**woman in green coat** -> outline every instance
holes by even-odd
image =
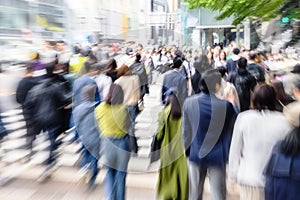
[[[179,102],[173,92],[170,92],[170,94],[168,97],[166,106],[159,114],[159,119],[158,132],[156,136],[157,140],[161,142],[160,157],[161,167],[160,165],[158,184],[158,190],[157,199],[174,199],[183,200],[188,199],[188,172],[187,159],[185,155],[182,140],[182,125],[181,110]]]

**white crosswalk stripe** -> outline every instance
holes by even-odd
[[[47,133],[40,133],[35,140],[33,144],[33,153],[29,163],[30,150],[23,149],[26,143],[26,130],[24,118],[21,109],[16,109],[3,113],[1,113],[2,119],[9,134],[1,140],[0,149],[0,165],[8,166],[17,164],[21,164],[23,166],[21,171],[19,170],[10,173],[6,172],[0,175],[0,182],[6,182],[16,177],[27,167],[40,166],[47,159],[49,152],[48,150],[50,143],[47,138]],[[150,161],[149,156],[153,133],[155,134],[157,127],[157,121],[158,113],[162,108],[161,104],[158,99],[153,90],[151,94],[144,97],[144,109],[138,116],[136,120],[137,121],[135,129],[136,129],[135,133],[138,140],[137,141],[139,148],[137,156],[133,156],[129,161],[128,170],[132,172],[145,172],[149,171]],[[77,152],[81,149],[81,144],[74,143],[69,145],[69,142],[73,136],[72,132],[60,135],[63,142],[59,149],[60,156],[58,157],[57,166],[60,167],[76,167],[76,163],[81,155]]]

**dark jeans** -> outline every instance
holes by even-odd
[[[134,124],[134,123],[139,112],[138,110],[138,106],[136,105],[129,105],[131,106],[127,106],[127,108],[131,122]]]
[[[79,139],[79,135],[76,129],[75,129],[74,133],[74,137],[71,139],[70,143],[72,143],[78,140]],[[69,128],[71,128],[75,126],[74,117],[73,119],[73,114],[71,114],[70,119]]]
[[[42,131],[42,127],[35,121],[33,116],[31,115],[26,115],[23,110],[23,115],[25,120],[26,128],[26,148],[32,150],[32,146],[34,141],[35,140],[37,135]]]
[[[46,163],[47,165],[51,165],[52,164],[56,161],[56,157],[55,152],[60,145],[60,142],[57,141],[58,136],[62,133],[63,127],[60,125],[51,125],[46,129],[48,132],[48,136],[50,141],[49,156],[49,157]]]
[[[136,105],[134,106],[127,106],[127,108],[131,122],[131,125],[128,131],[129,136],[128,137],[129,142],[130,150],[131,151],[135,153],[139,152],[138,151],[138,148],[137,141],[135,137],[135,122],[136,118],[139,113],[138,106]]]

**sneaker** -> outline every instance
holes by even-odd
[[[75,132],[75,126],[72,127],[64,132],[67,134],[69,134],[72,133],[74,130]]]

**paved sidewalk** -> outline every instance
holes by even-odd
[[[41,166],[35,166],[35,167],[28,169],[10,182],[0,188],[0,199],[3,200],[58,200],[67,200],[104,199],[103,194],[104,194],[103,187],[103,181],[105,174],[105,170],[101,170],[96,180],[97,186],[94,191],[88,191],[86,183],[81,178],[79,173],[75,168],[65,167],[61,167],[54,172],[51,178],[44,182],[39,182],[38,179],[44,168]],[[129,174],[127,177],[127,199],[155,199],[155,186],[157,178],[157,173],[151,173],[147,174]]]
[[[103,182],[106,170],[102,168],[96,180],[97,186],[93,192],[87,190],[87,184],[82,179],[76,168],[68,167],[60,167],[53,173],[51,178],[44,182],[38,182],[39,177],[44,168],[41,166],[33,166],[35,167],[29,168],[12,180],[0,188],[0,199],[3,200],[77,200],[83,200],[104,199]],[[153,172],[149,173],[128,173],[126,186],[127,190],[127,200],[139,200],[143,199],[148,200],[153,200],[156,196],[156,185],[158,176],[158,172]],[[238,191],[236,185],[232,185],[228,184],[228,200],[238,200],[239,198]],[[208,181],[206,181],[205,188],[205,193],[204,200],[210,199]]]

